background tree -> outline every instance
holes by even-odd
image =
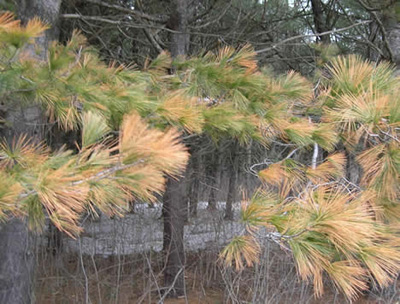
[[[35,248],[35,238],[28,230],[24,222],[16,217],[1,227],[0,238],[3,245],[0,251],[0,273],[9,275],[2,278],[0,301],[7,303],[28,303],[31,299],[32,293],[31,288],[34,274]],[[57,21],[61,1],[17,1],[18,13],[26,26],[25,30],[20,29],[20,38],[16,33],[18,29],[18,25],[14,28],[16,32],[8,32],[7,23],[11,21],[3,14],[2,23],[2,35],[8,37],[8,42],[14,50],[4,59],[2,65],[9,66],[13,60],[18,60],[20,50],[25,47],[30,37],[36,38],[36,50],[25,50],[36,56],[38,60],[44,59],[49,41],[55,38],[54,30],[48,29],[43,37],[39,38],[41,32],[47,28],[39,24],[38,20],[32,21],[34,17],[41,17],[52,27]],[[22,100],[15,100],[11,105],[3,100],[5,114],[5,118],[8,122],[8,126],[1,131],[10,144],[13,139],[25,134],[37,142],[43,140],[43,115],[41,109],[36,105],[24,106]],[[2,79],[12,80],[6,67]],[[12,37],[13,33],[16,37]]]
[[[361,1],[307,1],[297,0],[289,3],[285,1],[267,0],[261,2],[247,1],[198,1],[186,9],[181,5],[184,14],[175,14],[175,1],[131,1],[91,0],[89,1],[64,1],[62,11],[62,20],[63,36],[68,38],[71,28],[80,27],[88,36],[90,42],[99,47],[105,59],[123,62],[134,62],[142,66],[149,55],[153,58],[163,50],[174,47],[173,37],[180,32],[184,32],[186,41],[190,35],[190,45],[186,48],[187,54],[195,55],[202,51],[212,51],[224,45],[242,45],[250,42],[255,48],[261,65],[269,64],[278,72],[294,69],[305,74],[312,74],[318,64],[320,51],[312,46],[318,41],[335,43],[341,53],[358,53],[373,60],[390,59],[390,53],[387,48],[389,42],[388,38],[396,35],[388,35],[391,30],[396,28],[396,17],[394,17],[394,2],[389,1],[380,3]],[[187,24],[185,31],[176,31],[173,27],[178,24],[181,17],[185,19],[181,24]]]

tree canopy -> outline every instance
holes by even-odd
[[[80,134],[74,148],[51,149],[50,143],[36,141],[23,135],[0,144],[0,215],[4,221],[10,216],[27,217],[32,229],[41,229],[47,217],[60,229],[73,236],[80,232],[79,220],[82,213],[88,210],[123,215],[129,201],[139,199],[151,202],[165,190],[166,177],[178,178],[184,170],[190,155],[185,144],[188,137],[203,134],[217,143],[225,138],[245,144],[253,139],[266,147],[277,142],[290,150],[285,158],[263,164],[267,167],[257,173],[264,184],[251,198],[242,202],[241,220],[246,226],[246,231],[234,239],[220,254],[227,266],[235,263],[237,269],[252,265],[259,260],[260,239],[269,238],[293,255],[299,275],[305,280],[312,280],[317,297],[323,294],[323,278],[326,274],[349,299],[353,299],[371,283],[386,287],[397,275],[400,269],[400,256],[397,233],[399,216],[398,203],[400,165],[399,142],[399,79],[387,62],[376,65],[356,55],[335,57],[320,68],[322,76],[315,87],[305,78],[293,71],[277,77],[268,70],[259,67],[254,49],[247,44],[239,48],[226,46],[191,57],[172,57],[163,51],[153,60],[147,60],[142,69],[113,63],[106,65],[100,58],[98,52],[87,44],[83,36],[75,31],[68,43],[51,43],[44,57],[34,52],[35,40],[47,27],[36,18],[22,26],[9,12],[0,15],[0,92],[5,112],[18,103],[41,105],[47,122],[64,131],[73,130]],[[359,166],[360,176],[350,177],[346,174],[347,166]],[[4,127],[13,123],[4,119]]]

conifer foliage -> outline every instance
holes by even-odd
[[[144,110],[145,90],[136,84],[139,73],[120,67],[107,67],[98,58],[94,51],[84,46],[84,38],[75,32],[69,43],[65,46],[54,43],[49,50],[47,62],[30,56],[26,50],[27,45],[47,28],[38,20],[33,20],[23,27],[7,12],[0,17],[2,97],[7,107],[12,107],[14,102],[29,101],[33,100],[43,106],[49,120],[65,130],[80,130],[81,142],[77,144],[76,151],[61,149],[53,152],[43,143],[37,143],[23,135],[9,143],[3,140],[0,145],[0,173],[5,182],[1,184],[1,215],[3,220],[10,216],[27,216],[31,229],[42,229],[46,216],[60,229],[73,236],[80,232],[79,217],[86,209],[99,210],[107,214],[123,214],[131,200],[138,199],[153,201],[156,194],[164,191],[165,175],[176,177],[184,168],[188,159],[186,148],[180,141],[178,131],[172,128],[163,130],[153,129],[140,117],[139,112]],[[134,95],[129,93],[135,85]]]
[[[258,174],[264,184],[250,200],[243,202],[241,219],[248,231],[234,240],[221,252],[228,266],[234,261],[237,268],[243,267],[244,261],[250,266],[258,261],[260,249],[259,240],[266,237],[275,242],[292,254],[301,278],[312,281],[316,295],[321,296],[323,292],[324,278],[328,277],[350,300],[355,299],[360,292],[369,288],[368,284],[385,287],[396,278],[400,270],[400,256],[398,234],[399,165],[398,88],[399,79],[393,75],[393,69],[385,63],[376,66],[356,56],[335,58],[326,68],[329,72],[327,78],[322,80],[319,97],[307,109],[296,114],[295,120],[301,120],[310,113],[320,113],[316,123],[309,119],[311,125],[292,131],[286,129],[282,139],[296,144],[285,159],[271,164]],[[361,181],[350,180],[346,174],[346,164],[352,154],[362,169]],[[305,158],[295,157],[295,153],[308,148],[315,151]],[[325,159],[321,159],[321,147],[324,151]]]
[[[267,146],[276,142],[291,150],[284,159],[277,160],[258,173],[263,185],[250,199],[242,202],[241,220],[246,226],[246,232],[234,238],[221,254],[227,265],[235,264],[237,269],[257,263],[261,251],[260,238],[267,237],[292,254],[300,277],[313,282],[316,295],[323,295],[323,278],[328,276],[349,299],[353,299],[371,282],[384,287],[395,278],[400,270],[400,254],[397,233],[398,221],[400,214],[398,201],[400,168],[399,139],[400,106],[398,79],[394,77],[391,67],[385,64],[375,66],[355,56],[337,58],[326,67],[328,76],[320,82],[318,97],[314,96],[312,84],[294,72],[277,78],[258,68],[254,51],[247,45],[239,49],[224,47],[216,53],[207,53],[193,58],[172,60],[167,53],[162,53],[142,70],[114,65],[106,66],[79,33],[74,33],[66,46],[54,43],[50,46],[45,60],[36,58],[27,49],[35,46],[33,39],[42,33],[47,27],[35,18],[22,27],[9,12],[0,16],[0,95],[6,111],[16,102],[35,103],[42,106],[49,123],[66,131],[75,130],[81,135],[74,151],[63,148],[53,151],[44,143],[35,142],[24,136],[0,143],[0,217],[4,220],[11,216],[27,217],[32,229],[42,229],[46,216],[60,229],[73,236],[80,232],[79,217],[86,210],[122,215],[130,200],[137,199],[151,201],[164,190],[166,176],[178,177],[185,168],[189,154],[181,139],[182,134],[205,134],[217,144],[223,138],[244,144],[253,139]],[[349,180],[345,170],[351,154],[363,170],[361,181]]]

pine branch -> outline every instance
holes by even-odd
[[[126,165],[118,165],[108,169],[101,171],[94,175],[89,177],[82,180],[76,181],[71,183],[73,186],[95,180],[98,181],[107,178],[114,173],[120,171],[133,167],[141,163],[144,163],[144,160],[140,160],[133,163]]]
[[[115,166],[99,172],[87,178],[73,182],[69,185],[75,186],[92,181],[97,181],[108,178],[108,177],[114,173],[133,167],[139,164],[144,162],[144,160],[140,160],[133,163],[125,165],[117,165]],[[19,195],[19,199],[24,199],[32,195],[38,194],[36,190],[32,190],[25,193],[23,193]]]

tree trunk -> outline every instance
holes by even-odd
[[[184,270],[185,266],[184,237],[184,221],[187,207],[185,197],[186,192],[185,179],[177,180],[169,178],[167,185],[166,191],[163,197],[163,213],[164,223],[163,252],[165,257],[164,286],[168,294],[167,297],[172,297],[174,298],[183,296],[185,292]]]
[[[216,210],[217,208],[217,198],[216,196],[220,182],[221,168],[222,167],[221,162],[222,160],[220,148],[216,147],[218,148],[214,152],[213,150],[211,165],[210,182],[209,180],[210,186],[210,191],[208,203],[208,209],[211,210]]]
[[[0,226],[0,241],[1,245],[0,254],[0,303],[11,304],[26,304],[34,302],[33,291],[32,285],[34,276],[36,243],[32,234],[28,229],[25,221],[18,218],[12,218]],[[9,143],[13,138],[23,134],[28,134],[28,137],[37,140],[41,139],[41,127],[37,124],[43,122],[41,110],[36,107],[22,109],[18,104],[16,107],[6,113],[6,119],[10,124],[11,128],[6,129],[3,135]]]
[[[33,281],[35,266],[35,259],[36,243],[34,237],[27,227],[26,222],[16,218],[11,218],[8,222],[0,227],[0,242],[2,245],[0,251],[0,303],[9,304],[26,304],[34,302],[33,289]],[[17,101],[13,108],[7,111],[5,119],[8,121],[9,128],[3,132],[3,136],[9,141],[22,134],[26,134],[35,141],[39,141],[43,139],[43,117],[41,109],[38,106],[22,107]],[[53,26],[57,20],[61,0],[17,0],[18,14],[24,24],[36,15],[51,26]],[[38,60],[44,59],[47,47],[55,32],[54,28],[47,31],[45,36],[37,39],[36,48],[32,50],[32,55],[38,57]],[[39,52],[36,51],[39,46]]]
[[[400,23],[398,23],[392,28],[390,28],[388,38],[389,45],[392,51],[393,58],[392,58],[394,63],[395,63],[397,70],[400,70]]]
[[[312,9],[314,21],[314,23],[317,34],[325,32],[329,30],[326,23],[326,18],[324,17],[323,4],[321,0],[311,0]],[[329,44],[331,42],[330,37],[330,35],[321,35],[317,36],[319,41],[325,44]]]
[[[58,36],[58,32],[57,23],[59,18],[59,14],[61,2],[61,0],[16,0],[17,4],[17,13],[23,24],[24,24],[30,19],[35,17],[39,17],[43,22],[47,23],[50,27],[46,32],[46,34],[42,37],[37,38],[37,42],[42,48],[42,54],[44,54],[49,42],[53,40]]]
[[[186,178],[184,177],[178,181],[170,178],[168,181],[166,191],[163,198],[163,211],[164,223],[163,246],[163,251],[165,258],[164,283],[166,290],[167,296],[175,298],[183,296],[185,292],[184,270],[185,264],[184,239],[184,227],[187,211],[186,182]],[[189,45],[188,22],[188,0],[174,0],[174,7],[171,13],[168,25],[174,32],[172,35],[172,42],[170,49],[172,57],[185,56],[187,53]],[[189,173],[186,172],[185,176]]]
[[[0,251],[0,303],[21,304],[33,303],[34,301],[32,284],[34,275],[35,265],[35,254],[36,246],[33,235],[28,229],[25,221],[18,218],[12,218],[0,226],[0,242],[2,245]],[[19,105],[15,105],[15,107],[6,112],[5,117],[11,127],[4,130],[2,135],[10,143],[13,138],[25,133],[31,138],[40,139],[43,133],[39,124],[42,122],[42,112],[36,107],[31,107],[22,109]]]
[[[246,145],[245,152],[245,162],[244,167],[246,168],[246,172],[252,165],[252,140],[250,140],[249,144]],[[250,192],[251,186],[251,174],[248,172],[247,171],[245,175],[244,186],[244,190],[248,193]],[[238,166],[239,168],[239,163]]]
[[[394,1],[392,6],[391,6],[383,12],[383,21],[385,28],[388,42],[392,57],[392,60],[396,67],[399,72],[400,68],[400,18],[399,14],[400,8],[400,3],[395,1]]]
[[[351,152],[348,152],[347,163],[347,178],[348,180],[356,185],[358,185],[361,179],[362,171],[361,167],[360,166],[357,162],[356,160],[356,156]]]
[[[196,217],[197,215],[197,207],[199,199],[200,177],[200,155],[199,151],[196,150],[197,147],[193,147],[196,149],[192,152],[191,157],[191,168],[190,181],[188,186],[189,200],[189,217]]]
[[[237,178],[238,172],[239,158],[238,151],[239,147],[236,141],[235,141],[232,147],[231,154],[231,161],[229,169],[229,180],[228,193],[226,203],[226,208],[225,219],[228,220],[233,220],[234,215],[233,210],[233,203],[235,203],[237,199]]]
[[[172,57],[183,56],[187,55],[189,48],[190,39],[190,35],[188,32],[188,20],[189,8],[188,4],[189,0],[174,0],[174,7],[170,15],[170,18],[168,22],[169,29],[175,30],[172,36],[170,49]]]
[[[19,219],[13,218],[0,228],[0,238],[1,242],[0,253],[0,303],[9,304],[25,304],[34,303],[33,286],[33,282],[35,266],[35,239],[32,233],[28,231],[26,223]]]

